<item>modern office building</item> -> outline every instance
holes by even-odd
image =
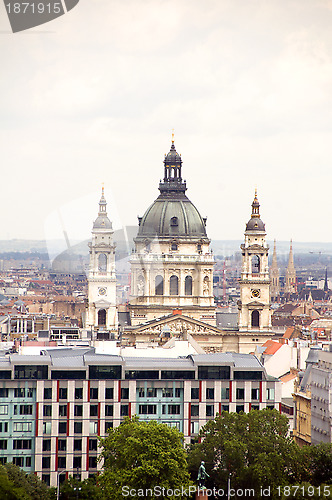
[[[98,472],[103,465],[98,461],[98,436],[106,436],[108,428],[118,426],[125,417],[137,414],[143,420],[155,419],[171,426],[175,426],[183,433],[186,444],[196,438],[201,426],[224,410],[233,412],[248,411],[254,409],[273,408],[280,409],[281,390],[279,381],[267,375],[265,369],[255,356],[235,353],[198,354],[185,357],[144,357],[144,349],[140,356],[126,357],[115,355],[97,354],[94,348],[62,349],[43,351],[39,356],[9,355],[0,358],[0,462],[12,461],[28,472],[35,472],[47,483],[55,486],[59,477],[63,481],[67,475],[78,475],[83,479]]]

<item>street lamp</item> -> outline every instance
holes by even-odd
[[[56,500],[59,500],[60,492],[60,483],[59,478],[61,474],[68,472],[72,472],[75,470],[69,470],[63,469],[65,470],[59,471],[61,472],[57,471],[57,489]],[[79,467],[77,467],[76,471],[77,477],[76,475],[78,481],[79,475]],[[77,499],[78,497],[78,490],[77,492]],[[80,487],[79,490],[81,489]]]

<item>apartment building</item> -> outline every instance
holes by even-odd
[[[45,350],[39,355],[7,355],[0,358],[0,462],[13,462],[28,472],[35,472],[48,484],[54,486],[72,473],[84,479],[100,470],[103,466],[97,459],[99,452],[97,436],[106,436],[108,428],[118,426],[125,417],[137,414],[144,421],[154,419],[178,428],[183,434],[186,444],[196,438],[201,426],[222,411],[247,412],[252,409],[275,408],[280,410],[281,392],[280,381],[267,375],[265,369],[254,355],[233,353],[198,354],[175,358],[157,357],[144,357],[144,349],[137,357],[126,357],[119,355],[96,354],[94,347]]]

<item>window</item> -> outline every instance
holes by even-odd
[[[157,389],[155,388],[147,388],[146,395],[147,398],[152,398],[157,397]]]
[[[176,217],[172,217],[170,223],[171,226],[174,227],[178,226],[178,218]]]
[[[191,416],[199,416],[199,405],[191,405]]]
[[[180,405],[169,405],[168,408],[168,413],[169,415],[173,415],[177,414],[176,415],[180,414]]]
[[[34,394],[34,389],[32,388],[28,388],[27,391],[27,396],[28,398],[32,398]]]
[[[68,394],[67,388],[60,387],[59,390],[59,399],[65,399],[66,401],[67,397],[67,392]]]
[[[182,389],[180,388],[175,388],[175,398],[180,398],[182,394]]]
[[[172,275],[169,282],[170,284],[170,295],[176,296],[177,294],[178,296],[178,277],[174,275]]]
[[[0,397],[3,398],[7,398],[8,396],[8,389],[6,388],[0,388]]]
[[[155,295],[159,295],[159,296],[163,295],[164,291],[164,284],[163,277],[160,275],[159,275],[155,277]]]
[[[251,326],[254,327],[259,327],[260,325],[260,316],[259,311],[255,310],[251,312]]]
[[[128,416],[129,414],[129,405],[121,405],[120,414],[122,416]]]
[[[172,398],[173,396],[173,388],[163,388],[162,391],[162,397]]]
[[[229,400],[229,388],[227,387],[222,387],[221,390],[221,399],[225,400]]]
[[[177,380],[175,379],[187,380],[194,379],[195,377],[195,371],[191,370],[162,370],[161,373],[161,379],[166,380]]]
[[[51,451],[51,439],[43,439],[43,452],[50,451]]]
[[[229,411],[229,405],[221,405],[221,412],[224,411],[230,412]]]
[[[107,255],[105,254],[100,254],[98,257],[98,268],[100,272],[106,272],[107,268]]]
[[[185,281],[185,295],[192,295],[192,277],[190,276],[186,276]]]
[[[90,416],[93,417],[97,417],[98,415],[98,404],[94,405],[90,405]]]
[[[67,432],[67,422],[65,421],[61,422],[61,420],[58,425],[59,433],[60,434],[66,434]]]
[[[113,395],[114,391],[113,388],[106,388],[105,391],[105,399],[113,399],[114,396]]]
[[[44,399],[52,399],[52,388],[50,387],[45,387],[44,390]]]
[[[244,412],[244,405],[236,405],[236,413]]]
[[[74,433],[77,434],[81,434],[82,432],[82,422],[74,422]]]
[[[113,416],[113,405],[105,405],[105,416]]]
[[[86,371],[84,370],[52,370],[51,375],[51,379],[54,380],[79,380],[86,379]]]
[[[0,432],[8,432],[8,422],[0,422]]]
[[[157,406],[155,405],[151,405],[145,404],[147,405],[139,405],[139,414],[147,414],[149,415],[154,414],[154,416],[157,412]]]
[[[98,388],[91,387],[90,390],[90,399],[94,399],[98,400]]]
[[[82,464],[82,460],[81,456],[74,456],[73,459],[73,468],[75,469],[79,468],[80,469]]]
[[[106,318],[107,314],[105,309],[100,309],[98,312],[98,326],[106,326]]]
[[[252,371],[246,370],[248,371],[234,371],[234,379],[237,380],[262,380],[262,371]]]
[[[121,379],[121,366],[119,365],[111,366],[113,365],[100,365],[102,366],[94,365],[90,365],[89,368],[89,378],[92,379],[96,380],[102,379],[100,380],[113,379]]]
[[[230,378],[230,367],[228,366],[199,366],[198,369],[198,378],[204,380],[229,380]]]
[[[0,440],[0,450],[7,450],[7,440],[1,439]]]
[[[0,405],[0,415],[7,415],[8,413],[8,405]]]
[[[106,421],[105,424],[105,433],[107,433],[109,429],[112,429],[113,427],[113,422],[111,421]]]
[[[259,410],[259,405],[251,405],[251,410]]]
[[[83,405],[74,405],[74,416],[76,416],[81,417],[83,414]]]
[[[33,411],[33,406],[31,405],[20,405],[20,415],[32,415]]]
[[[89,469],[93,468],[97,468],[97,457],[95,456],[89,456]]]
[[[66,456],[59,456],[58,459],[58,469],[66,469]]]
[[[128,371],[125,371],[125,378],[133,380],[137,379],[142,380],[148,379],[146,380],[153,379],[159,379],[159,371],[157,370],[145,370],[147,371],[139,370],[132,370]]]
[[[89,439],[89,451],[97,451],[97,439]]]
[[[42,474],[42,481],[48,486],[50,486],[50,475],[48,474]]]
[[[198,401],[199,397],[199,388],[191,388],[191,399],[197,399]]]
[[[0,457],[0,464],[3,465],[7,463],[7,457],[2,457],[4,456]]]
[[[199,430],[199,422],[191,422],[191,434],[198,434]]]
[[[50,405],[44,405],[43,408],[43,416],[50,417],[52,416],[52,406]]]
[[[51,457],[47,456],[48,457],[42,457],[42,468],[45,469],[49,469],[51,464]]]
[[[129,399],[129,388],[121,388],[121,399]]]
[[[266,391],[266,396],[267,400],[274,400],[275,398],[275,393],[274,388],[267,388]]]
[[[13,425],[13,431],[16,432],[31,432],[32,430],[32,422],[14,422]]]
[[[206,388],[206,399],[214,399],[214,388]]]
[[[214,405],[206,405],[206,416],[209,417],[213,417],[214,415]]]
[[[22,456],[18,456],[20,457],[13,457],[13,464],[19,467],[23,467],[24,465],[24,457]]]
[[[74,439],[74,451],[82,451],[82,439]]]
[[[67,447],[66,446],[67,442],[66,439],[58,439],[58,451],[66,451]]]
[[[253,274],[257,274],[260,273],[260,259],[258,255],[253,255],[251,259],[252,267],[252,272]]]
[[[171,246],[171,250],[173,251],[177,251],[178,249],[178,245],[176,243],[172,243]]]
[[[21,439],[14,439],[13,442],[13,449],[31,449],[32,445],[32,441],[31,440]]]
[[[27,467],[31,467],[32,463],[32,459],[31,456],[27,456],[25,460],[25,466]]]
[[[59,417],[66,417],[67,415],[67,404],[63,405],[59,405]]]
[[[89,422],[89,434],[98,434],[98,422],[96,421],[91,421],[93,422]]]
[[[140,398],[144,398],[145,396],[145,389],[143,388],[138,388],[138,397]]]
[[[48,366],[46,365],[18,365],[14,367],[14,378],[17,379],[48,379]]]
[[[82,400],[83,398],[83,388],[75,388],[75,399],[78,400]]]
[[[259,388],[252,388],[251,391],[251,399],[254,400],[258,400],[259,398]]]
[[[51,428],[52,422],[50,421],[46,422],[43,422],[43,433],[46,434],[51,434]]]
[[[267,405],[266,408],[270,410],[273,410],[275,408],[274,405]]]
[[[14,397],[17,398],[24,398],[25,396],[25,389],[23,388],[15,388],[14,391]]]
[[[236,391],[236,399],[240,400],[244,400],[245,395],[245,391],[244,388],[237,388]]]

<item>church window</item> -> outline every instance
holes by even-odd
[[[107,258],[106,254],[100,254],[98,258],[98,268],[100,272],[106,272],[107,264]]]
[[[178,295],[178,277],[174,275],[173,274],[170,278],[170,295]]]
[[[163,289],[164,287],[163,277],[161,275],[157,275],[155,278],[155,295],[163,295],[164,291]]]
[[[253,255],[252,258],[252,272],[253,274],[257,274],[260,273],[260,259],[258,255]]]
[[[185,295],[192,295],[192,277],[190,276],[186,276],[185,281]]]
[[[106,310],[104,309],[102,309],[98,311],[98,326],[106,326]]]
[[[254,327],[259,327],[260,319],[259,315],[259,311],[255,310],[253,310],[251,316],[251,326]]]
[[[173,227],[177,227],[178,225],[178,218],[176,217],[172,217],[171,220],[170,225]]]

